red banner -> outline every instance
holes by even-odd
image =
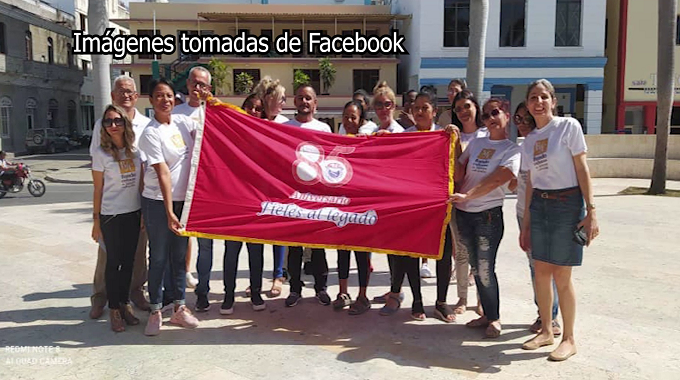
[[[444,132],[406,133],[385,136],[351,137],[313,131],[254,118],[223,105],[207,105],[204,128],[197,133],[190,183],[182,219],[185,229],[185,235],[221,239],[284,245],[357,250],[440,259],[443,250],[444,238],[452,207],[445,202],[453,189],[453,152],[450,135]]]

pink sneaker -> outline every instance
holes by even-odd
[[[162,315],[160,311],[155,311],[150,314],[147,324],[145,328],[144,334],[148,336],[154,336],[160,334],[160,329],[162,325]]]
[[[197,327],[199,323],[198,320],[185,305],[181,305],[173,314],[170,320],[170,323],[178,325],[187,328],[193,328]]]

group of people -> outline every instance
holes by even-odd
[[[507,101],[493,97],[480,106],[474,94],[467,89],[464,80],[452,80],[448,88],[451,107],[437,118],[437,93],[429,86],[403,94],[403,110],[398,115],[395,92],[384,82],[377,85],[371,95],[360,89],[344,107],[339,133],[350,136],[384,136],[394,133],[444,130],[455,136],[455,192],[448,198],[456,210],[445,235],[444,254],[436,263],[437,298],[434,315],[448,324],[467,309],[469,268],[476,284],[480,316],[466,326],[483,328],[487,337],[498,337],[501,333],[498,281],[495,271],[496,256],[504,231],[502,206],[507,191],[517,191],[517,217],[520,228],[520,246],[528,254],[539,317],[530,328],[536,335],[522,346],[529,351],[555,342],[553,337],[562,335],[562,343],[549,355],[552,360],[565,360],[576,352],[574,339],[575,297],[571,279],[571,267],[581,265],[583,248],[597,236],[598,229],[582,129],[577,120],[555,116],[556,100],[554,87],[545,79],[530,84],[526,99],[511,115]],[[170,323],[189,328],[197,327],[199,321],[187,307],[185,293],[191,247],[189,239],[180,235],[180,220],[187,189],[196,133],[201,121],[201,100],[210,97],[211,73],[203,67],[193,67],[187,80],[188,101],[175,107],[176,95],[172,84],[162,78],[151,81],[148,95],[155,114],[149,120],[134,109],[138,96],[133,79],[124,75],[114,80],[112,102],[95,125],[91,148],[94,189],[92,238],[100,243],[90,317],[100,318],[107,300],[112,330],[119,332],[139,322],[130,303],[150,312],[144,334],[159,335],[163,323],[162,310],[172,304]],[[302,299],[302,265],[306,259],[318,302],[357,316],[372,309],[367,292],[371,270],[371,252],[354,252],[358,270],[359,292],[354,301],[348,292],[351,251],[338,250],[339,293],[333,301],[327,291],[328,265],[325,249],[274,246],[271,297],[280,297],[287,272],[290,289],[284,305],[292,308]],[[241,106],[252,117],[329,134],[333,128],[315,118],[318,98],[312,85],[302,85],[295,89],[295,117],[290,120],[282,115],[286,94],[280,82],[265,76]],[[391,290],[372,299],[383,304],[379,315],[395,315],[404,299],[402,283],[408,275],[412,295],[411,316],[418,321],[426,318],[421,291],[421,261],[413,257],[387,255],[390,270]],[[211,307],[208,297],[213,257],[213,240],[199,237],[195,312],[206,312]],[[233,314],[238,261],[242,242],[225,241],[224,266],[224,297],[219,313],[227,315]],[[266,304],[262,298],[263,244],[247,243],[251,284],[246,291],[254,310],[265,310]],[[451,308],[446,300],[452,273],[456,274],[459,301]],[[509,122],[513,119],[525,141],[520,147],[508,139]],[[148,277],[149,302],[141,289]],[[562,310],[563,328],[556,322],[557,311]],[[375,121],[367,116],[371,108],[375,114]],[[585,238],[578,242],[575,233]],[[146,252],[148,242],[148,273]]]

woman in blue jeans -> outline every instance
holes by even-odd
[[[576,353],[574,329],[576,306],[575,293],[571,279],[572,267],[581,265],[583,257],[583,246],[590,244],[599,233],[591,181],[586,158],[587,147],[581,126],[575,119],[555,116],[556,99],[554,87],[548,80],[540,79],[529,85],[527,95],[527,107],[536,123],[536,129],[527,136],[522,147],[522,168],[529,172],[526,183],[525,209],[520,241],[523,249],[532,251],[535,273],[535,288],[542,325],[541,332],[522,346],[527,350],[534,350],[540,347],[554,344],[554,336],[551,330],[552,279],[554,279],[557,289],[564,327],[561,344],[548,356],[551,361],[564,361]]]
[[[504,231],[502,207],[505,196],[503,185],[516,178],[520,165],[520,151],[518,146],[507,138],[507,127],[509,120],[509,114],[506,102],[493,97],[484,104],[482,119],[489,132],[489,136],[472,140],[458,160],[455,173],[456,181],[462,183],[460,190],[448,199],[457,206],[456,216],[461,242],[468,250],[470,263],[482,306],[484,315],[470,322],[465,326],[485,328],[486,338],[497,338],[501,332],[501,326],[499,308],[499,289],[495,269],[496,256]]]
[[[144,334],[151,336],[159,334],[162,323],[162,291],[164,271],[168,262],[172,281],[167,285],[173,293],[174,309],[170,323],[193,329],[198,325],[198,321],[185,305],[186,267],[186,255],[188,238],[178,235],[182,227],[180,220],[189,179],[191,159],[194,143],[194,136],[199,124],[184,115],[173,115],[175,92],[171,84],[163,78],[152,80],[149,86],[150,92],[150,101],[154,110],[154,117],[144,130],[139,142],[140,149],[146,158],[146,167],[144,177],[144,188],[142,194],[142,210],[149,239],[149,261],[148,284],[151,312]]]

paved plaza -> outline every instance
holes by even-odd
[[[0,316],[0,379],[175,379],[251,379],[274,378],[303,379],[505,379],[528,378],[563,379],[675,379],[680,370],[680,330],[675,319],[680,313],[680,220],[679,198],[616,195],[627,186],[648,186],[648,180],[593,179],[601,236],[585,254],[584,265],[573,273],[578,300],[577,339],[579,353],[563,364],[546,361],[550,347],[531,352],[521,350],[521,344],[532,335],[526,330],[536,316],[526,258],[517,245],[518,233],[514,210],[515,200],[512,196],[505,203],[505,235],[499,251],[497,271],[500,284],[503,333],[499,339],[483,339],[483,331],[466,328],[463,324],[477,316],[471,311],[459,316],[458,322],[448,325],[431,317],[435,300],[435,278],[423,280],[423,291],[428,319],[422,323],[409,319],[411,300],[407,286],[404,307],[393,317],[380,317],[375,304],[369,313],[355,317],[319,305],[313,297],[312,278],[305,275],[304,299],[295,308],[284,308],[288,285],[280,298],[267,299],[267,310],[254,313],[244,293],[247,283],[247,263],[245,247],[241,255],[235,312],[232,316],[221,316],[218,311],[222,295],[222,246],[217,244],[211,287],[212,310],[197,315],[202,324],[194,331],[169,326],[166,319],[160,337],[143,336],[147,314],[138,311],[143,323],[118,334],[111,332],[107,318],[96,321],[88,318],[92,276],[96,258],[96,244],[90,240],[91,202],[73,202],[34,205],[0,204]],[[375,254],[369,297],[385,292],[389,283],[386,257]],[[328,294],[337,295],[336,252],[330,249],[327,256],[331,269]],[[269,290],[272,264],[271,247],[266,247],[264,289]],[[356,295],[357,277],[354,269],[350,276],[351,294]],[[457,300],[454,280],[447,297],[452,305]],[[187,302],[193,307],[195,297],[192,291],[187,291]],[[669,188],[680,189],[679,182],[669,182]],[[470,288],[470,304],[474,304],[474,288]],[[48,192],[61,186],[48,183]]]

